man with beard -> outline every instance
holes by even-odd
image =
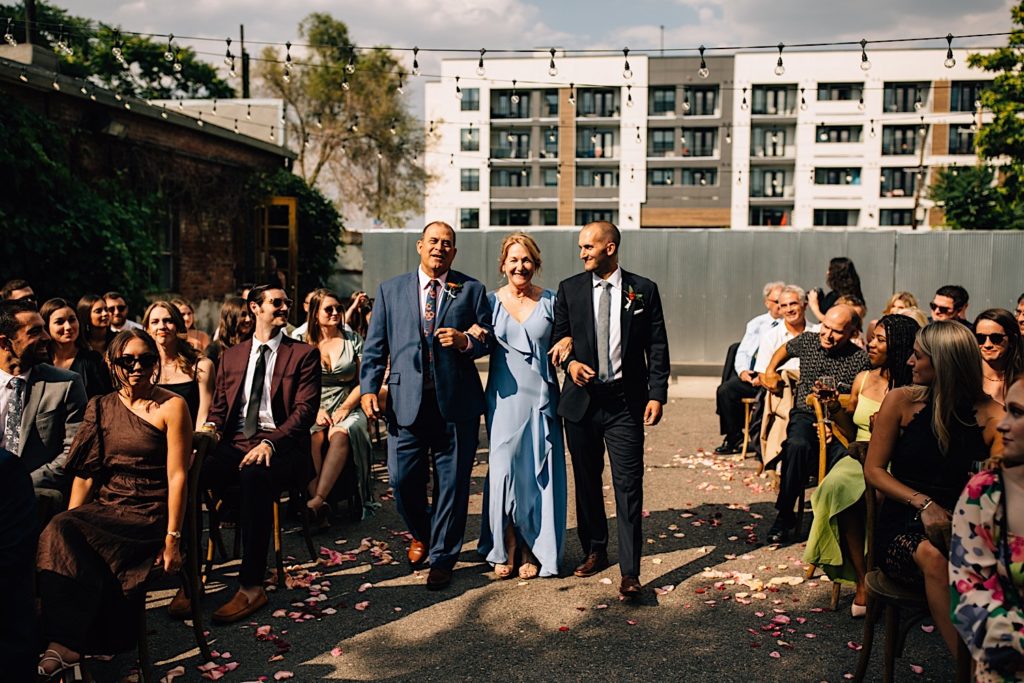
[[[115,291],[111,291],[104,294],[105,307],[110,316],[110,329],[113,333],[128,329],[143,329],[142,325],[128,318],[128,307],[125,297],[120,293]]]

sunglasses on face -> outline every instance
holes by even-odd
[[[287,298],[274,298],[267,300],[273,308],[278,308],[282,307],[282,305],[290,307],[293,303],[291,299]]]
[[[123,312],[127,311],[127,305],[116,305],[114,306],[109,306],[105,309],[108,313]]]
[[[322,308],[328,315],[339,314],[342,312],[341,306],[335,305],[329,305]]]
[[[118,367],[126,371],[130,371],[134,369],[137,363],[144,371],[154,367],[160,358],[156,354],[146,353],[138,356],[128,354],[120,356],[112,361]]]
[[[1007,337],[1004,333],[990,333],[992,334],[974,333],[979,346],[986,344],[986,340],[990,340],[995,345],[1001,345]]]
[[[933,302],[929,304],[932,311],[945,315],[948,315],[952,313],[954,309],[950,307],[941,306]]]

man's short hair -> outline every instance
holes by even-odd
[[[19,300],[0,302],[0,334],[9,337],[15,336],[23,324],[17,320],[17,315],[24,312],[37,312],[36,308],[30,303]]]
[[[961,309],[967,305],[969,301],[969,295],[967,290],[963,287],[959,285],[946,285],[941,287],[936,291],[936,295],[951,298],[955,309]]]
[[[598,226],[604,234],[608,236],[609,240],[617,246],[620,246],[621,240],[621,233],[615,224],[609,221],[600,220],[588,223],[585,227]]]
[[[248,293],[247,302],[259,305],[263,303],[265,292],[271,289],[280,289],[280,285],[261,284],[250,288]]]
[[[127,299],[120,293],[116,291],[109,291],[103,295],[103,300],[112,299],[121,299],[127,302]]]
[[[32,288],[29,282],[23,279],[13,279],[6,282],[0,292],[0,301],[9,299],[9,298],[13,292],[21,289]]]
[[[453,247],[456,243],[456,232],[452,226],[443,221],[432,221],[425,225],[421,233],[421,240],[425,235],[426,231],[431,227],[436,225],[441,226],[448,229],[452,234],[452,241]]]
[[[772,290],[778,289],[785,288],[786,284],[781,281],[773,281],[765,284],[762,291],[763,293],[763,298],[768,298]]]
[[[801,304],[805,304],[807,303],[805,290],[800,286],[793,284],[783,285],[780,297],[784,294],[791,293],[796,295]],[[767,297],[767,292],[765,296]]]

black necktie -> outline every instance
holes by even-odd
[[[253,438],[259,429],[259,411],[262,399],[266,370],[266,353],[269,347],[265,344],[259,346],[258,355],[255,367],[246,410],[243,434],[246,438]]]

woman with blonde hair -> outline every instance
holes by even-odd
[[[966,326],[952,321],[939,321],[926,326],[918,335],[910,361],[913,385],[889,391],[876,415],[864,470],[866,480],[888,498],[881,507],[875,524],[875,553],[881,569],[887,576],[908,586],[923,586],[932,617],[950,651],[955,654],[958,637],[950,618],[947,548],[951,512],[976,463],[998,453],[1001,447],[995,430],[1003,411],[983,390],[980,353],[974,336]]]
[[[214,383],[214,365],[208,358],[200,357],[194,347],[185,340],[186,324],[178,308],[168,301],[156,301],[148,307],[142,319],[143,328],[156,342],[160,357],[160,386],[180,396],[185,400],[194,424],[197,428],[205,422],[212,402]]]
[[[882,316],[893,314],[906,314],[905,311],[912,309],[916,309],[918,305],[916,298],[912,293],[905,291],[897,291],[887,301],[882,313]],[[878,320],[871,320],[867,326],[866,336],[868,341],[872,338]],[[921,327],[927,324],[927,316],[925,316],[925,322],[918,322]]]

